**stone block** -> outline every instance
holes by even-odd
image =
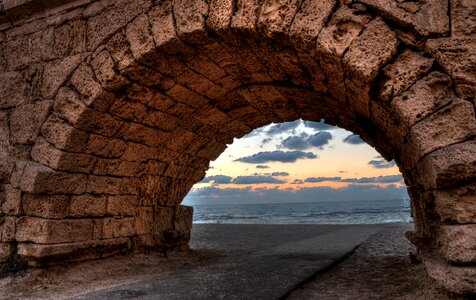
[[[138,59],[149,53],[153,52],[156,46],[153,39],[152,34],[151,28],[147,14],[142,14],[135,18],[132,22],[127,25],[126,30],[126,37],[130,44],[130,48],[133,54],[134,58]]]
[[[449,222],[462,224],[467,223],[476,223],[476,200],[476,184],[474,183],[447,190],[439,190],[432,192],[434,199],[436,212],[439,214],[443,222]]]
[[[135,123],[131,123],[127,129],[123,132],[122,137],[123,139],[145,144],[149,146],[153,146],[154,147],[165,144],[170,138],[170,133],[149,127],[139,124]]]
[[[2,241],[3,242],[11,242],[15,241],[16,223],[17,217],[12,217],[8,216],[4,218],[3,226]]]
[[[451,264],[434,256],[433,258],[425,257],[424,262],[428,275],[436,281],[440,285],[446,289],[459,294],[472,293],[476,293],[476,268],[473,266],[460,266]]]
[[[205,27],[205,23],[208,13],[209,6],[206,1],[200,0],[191,2],[186,0],[173,1],[173,11],[175,19],[176,30],[179,37],[188,44],[204,44],[208,42],[207,32]]]
[[[132,121],[140,123],[146,116],[148,112],[148,107],[142,103],[138,101],[132,101],[124,97],[116,100],[111,105],[108,111],[112,115]]]
[[[0,74],[0,109],[9,108],[18,106],[26,100],[26,96],[28,92],[28,88],[21,72],[6,72]]]
[[[75,71],[71,77],[70,82],[75,89],[77,91],[82,95],[81,100],[88,106],[99,111],[105,111],[114,97],[106,92],[96,80],[92,69],[87,63],[82,63]]]
[[[35,267],[50,265],[62,262],[80,261],[107,257],[113,255],[130,252],[131,244],[129,238],[122,238],[120,239],[110,239],[106,240],[68,243],[64,243],[51,245],[43,245],[24,243],[20,243],[18,246],[18,254],[28,261],[28,265]]]
[[[290,27],[289,34],[296,47],[303,49],[310,48],[309,46],[315,41],[322,29],[333,12],[334,7],[338,4],[335,0],[315,1],[309,0],[300,1],[300,7],[296,14]]]
[[[274,1],[268,0],[263,3],[259,17],[257,25],[260,32],[265,36],[269,38],[272,38],[284,36],[288,34],[292,22],[296,14],[300,8],[301,1],[297,0],[284,0]]]
[[[1,111],[0,112],[0,141],[4,141],[2,142],[5,143],[9,142],[10,138],[10,131],[8,123],[8,116],[7,112]]]
[[[4,192],[5,196],[5,200],[2,205],[1,208],[4,214],[6,215],[13,216],[17,216],[21,214],[22,212],[22,203],[21,199],[22,197],[21,190],[15,188],[11,185],[5,185],[5,190]]]
[[[174,230],[181,231],[179,232],[184,232],[191,231],[193,218],[193,207],[189,206],[180,205],[175,208],[174,226]]]
[[[391,104],[392,108],[396,113],[401,121],[409,128],[430,115],[451,101],[453,97],[452,92],[452,84],[450,78],[445,74],[438,72],[433,72],[419,81],[408,90],[401,95],[394,98]]]
[[[418,182],[427,190],[442,189],[456,187],[464,183],[476,180],[476,141],[473,140],[445,147],[434,152],[428,155],[417,165],[415,174]]]
[[[450,104],[442,108],[422,121],[413,126],[410,132],[410,139],[415,159],[426,154],[443,147],[467,140],[476,135],[476,120],[473,105],[467,101],[456,99]]]
[[[445,70],[450,76],[454,82],[457,95],[464,99],[475,101],[476,97],[476,53],[476,40],[474,37],[470,38],[462,37],[452,37],[450,38],[444,38],[429,40],[426,45],[427,47],[427,51],[431,53],[439,64],[442,65]]]
[[[476,16],[476,6],[473,0],[450,0],[451,14],[451,22],[452,36],[475,36],[476,32],[476,23],[474,20],[474,16]]]
[[[14,250],[14,248],[12,243],[4,243],[0,242],[0,263],[6,262],[12,255]]]
[[[472,264],[476,263],[476,224],[466,224],[464,225],[445,225],[440,227],[438,238],[439,250],[442,255],[448,262],[458,264]]]
[[[69,215],[73,217],[97,217],[102,216],[106,214],[107,196],[98,195],[83,194],[85,195],[73,196],[71,198],[71,202],[69,211]]]
[[[84,131],[75,128],[70,125],[65,121],[61,119],[53,113],[48,118],[43,125],[41,129],[41,132],[44,138],[50,143],[54,145],[58,149],[76,152],[82,152],[86,151],[88,142],[88,134]]]
[[[128,176],[126,177],[140,176],[144,171],[144,167],[141,163],[135,162],[126,161],[118,159],[98,159],[91,173],[97,175]]]
[[[180,122],[178,118],[173,115],[169,113],[165,113],[160,111],[149,110],[149,112],[147,113],[142,121],[142,123],[148,126],[154,127],[165,131],[170,131],[174,129],[178,126]]]
[[[107,39],[111,37],[116,32],[130,22],[135,17],[149,10],[151,6],[151,0],[140,0],[126,3],[118,3],[113,7],[99,14],[88,19],[87,30],[87,36],[88,38],[87,47],[88,52],[94,50]]]
[[[231,0],[212,0],[208,2],[209,6],[209,10],[208,15],[206,22],[206,26],[210,31],[210,29],[215,32],[226,31],[229,27],[233,13],[235,3]]]
[[[102,235],[102,239],[117,238],[123,237],[127,237],[135,235],[135,229],[134,218],[132,217],[130,218],[104,218],[103,220]]]
[[[100,135],[92,134],[89,137],[87,153],[91,153],[98,156],[109,158],[116,158],[121,156],[124,152],[127,146],[126,142],[119,139],[112,138],[108,138]]]
[[[106,211],[108,215],[119,216],[134,216],[136,208],[138,204],[138,200],[137,196],[133,195],[110,195],[107,199],[107,209]]]
[[[88,179],[88,183],[86,189],[86,193],[97,194],[110,194],[114,195],[121,194],[123,181],[121,178],[116,177],[102,176],[98,176],[90,175]]]
[[[154,232],[160,232],[169,230],[173,230],[174,226],[174,217],[175,211],[174,207],[164,207],[156,206],[154,209]]]
[[[441,35],[447,33],[449,29],[448,2],[444,0],[440,0],[418,3],[409,3],[390,0],[359,0],[359,2],[363,3],[374,9],[383,16],[387,17],[403,26],[412,28],[420,34],[424,36],[435,35]]]
[[[45,64],[43,72],[43,79],[41,89],[41,94],[45,99],[49,99],[53,98],[55,94],[58,90],[69,78],[69,76],[76,68],[85,57],[82,53],[74,56],[68,57],[63,59],[50,62]]]
[[[30,104],[25,104],[18,107],[14,110],[10,116],[10,126],[11,140],[13,143],[24,144],[31,144],[35,140],[39,133],[42,125],[45,120],[52,105],[52,101],[40,101]]]
[[[28,194],[28,193],[23,196],[22,203],[23,211],[26,216],[37,217],[51,219],[62,219],[67,217],[69,213],[70,207],[70,200],[69,196],[63,195],[44,195]]]
[[[67,219],[59,220],[54,220],[31,217],[22,217],[17,220],[15,239],[19,242],[31,242],[41,244],[52,244],[89,241],[92,237],[93,227],[91,220],[71,220]]]
[[[135,218],[135,233],[139,235],[150,234],[153,230],[155,225],[154,224],[154,208],[152,207],[138,207],[137,209],[136,207]]]
[[[91,64],[97,79],[102,86],[107,90],[111,91],[115,91],[129,83],[129,81],[118,72],[115,64],[111,56],[107,50],[102,50],[92,59]]]
[[[259,13],[261,6],[264,2],[261,0],[254,0],[252,1],[238,1],[234,9],[234,13],[232,17],[231,26],[234,29],[252,32],[256,31],[256,25],[259,17]]]
[[[384,81],[379,94],[380,99],[384,101],[389,101],[394,97],[398,96],[409,88],[426,73],[427,73],[432,66],[434,59],[422,55],[406,49],[402,54],[400,54],[394,62],[384,68],[383,72],[387,79]]]
[[[33,193],[58,194],[64,194],[68,193],[75,194],[80,194],[84,193],[89,178],[85,175],[77,173],[71,173],[55,171],[47,167],[30,161],[26,166],[21,179],[20,187],[22,191]]]
[[[33,160],[49,167],[55,170],[85,173],[89,173],[92,169],[96,161],[96,158],[90,155],[75,153],[66,152],[58,149],[42,138],[38,138],[32,149],[31,154]]]
[[[389,62],[397,52],[398,42],[396,35],[382,20],[376,19],[368,24],[362,34],[354,40],[343,58],[343,62],[348,78],[346,81],[347,87],[351,91],[347,93],[350,99],[350,104],[356,112],[368,117],[370,112],[369,111],[370,91],[372,83],[376,78],[382,66]]]

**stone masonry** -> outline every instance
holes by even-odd
[[[301,118],[312,121],[325,120],[360,135],[387,159],[395,159],[404,177],[411,196],[416,229],[406,235],[416,246],[430,276],[446,288],[459,293],[476,293],[476,2],[472,0],[404,1],[400,0],[131,0],[7,0],[0,3],[0,262],[15,254],[21,255],[33,266],[69,261],[101,258],[118,253],[155,248],[185,247],[190,237],[192,208],[179,205],[192,185],[203,178],[211,160],[216,159],[232,141],[263,125]]]

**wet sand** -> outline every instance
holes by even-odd
[[[191,299],[189,291],[180,284],[187,280],[192,286],[195,279],[186,276],[204,270],[204,277],[216,275],[206,273],[213,268],[221,268],[220,264],[237,264],[232,269],[242,273],[235,276],[246,278],[258,275],[258,265],[248,264],[247,268],[240,268],[240,262],[246,258],[282,250],[291,251],[311,246],[310,242],[327,237],[327,241],[338,232],[345,234],[338,239],[345,239],[346,232],[366,230],[368,235],[356,250],[348,252],[343,261],[336,259],[326,267],[317,268],[311,272],[311,276],[302,273],[301,277],[290,274],[287,278],[290,282],[278,297],[270,293],[269,299],[285,297],[292,299],[457,299],[441,290],[427,276],[421,263],[410,263],[409,253],[414,251],[413,247],[404,237],[404,232],[412,228],[409,224],[355,226],[349,225],[200,225],[194,227],[190,251],[178,253],[169,253],[168,258],[163,257],[163,253],[139,254],[115,257],[99,261],[94,261],[57,266],[46,269],[30,269],[26,273],[0,279],[0,299],[62,299],[79,297],[84,299],[93,298],[96,292],[98,296],[105,290],[110,291],[105,298],[126,299],[124,298],[153,299],[152,294],[141,291],[139,287],[167,281],[172,288],[183,293],[176,298]],[[236,289],[261,289],[270,282],[256,280],[256,284]],[[314,257],[304,257],[295,251],[296,267],[300,261],[312,258],[314,264]],[[271,260],[268,268],[261,271],[271,274],[276,267]],[[323,250],[330,252],[340,243],[334,241]],[[229,288],[229,298],[240,298],[235,294]],[[156,289],[153,295],[160,296],[161,289]],[[283,254],[283,259],[290,259],[289,254]]]

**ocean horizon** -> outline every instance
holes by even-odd
[[[373,200],[325,202],[274,203],[258,204],[227,204],[193,205],[194,209],[193,223],[198,224],[369,224],[392,223],[409,223],[413,222],[409,200],[405,198],[403,199],[385,200]]]

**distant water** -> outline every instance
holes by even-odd
[[[194,206],[194,212],[193,223],[199,223],[232,224],[374,224],[400,222],[412,222],[410,205],[407,199],[400,200],[385,200],[333,202],[293,203],[267,204],[223,205],[198,205]]]

